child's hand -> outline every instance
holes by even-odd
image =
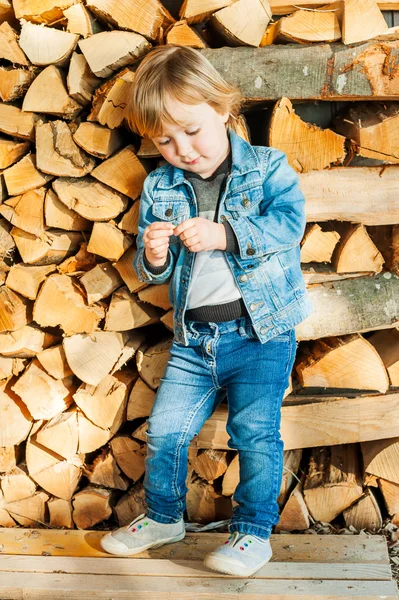
[[[192,252],[206,251],[218,249],[219,250],[225,250],[227,245],[226,235],[224,226],[222,225],[201,217],[196,217],[182,222],[174,230],[174,234],[180,238],[188,249]]]
[[[143,236],[143,241],[145,248],[145,255],[149,263],[155,267],[162,266],[165,264],[168,252],[170,236],[173,235],[173,231],[174,227],[172,223],[164,222],[154,222],[145,229]]]

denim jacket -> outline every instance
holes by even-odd
[[[217,218],[218,223],[228,222],[233,229],[239,245],[239,253],[226,253],[226,258],[242,295],[256,335],[262,343],[295,326],[312,313],[313,309],[300,268],[300,242],[303,236],[306,222],[304,209],[305,199],[299,187],[299,175],[289,166],[285,153],[270,147],[252,146],[229,128],[228,132],[232,154],[232,167],[221,198]],[[134,261],[134,267],[140,281],[153,284],[160,284],[170,281],[169,298],[174,310],[174,335],[177,342],[188,346],[187,327],[184,319],[195,254],[190,252],[177,236],[170,237],[168,268],[159,275],[153,275],[146,267],[144,261],[143,233],[146,227],[156,221],[169,221],[176,226],[184,220],[198,216],[198,209],[193,186],[184,178],[184,171],[171,165],[165,165],[154,170],[146,178],[140,202],[140,212],[137,242],[137,251]]]

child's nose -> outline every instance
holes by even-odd
[[[189,156],[192,152],[192,148],[191,143],[187,140],[182,140],[177,142],[177,151],[180,157],[184,158]]]

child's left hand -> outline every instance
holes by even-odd
[[[193,252],[216,250],[225,250],[227,246],[227,242],[225,228],[222,224],[217,223],[201,217],[196,217],[184,221],[177,226],[174,230],[174,235],[178,236],[189,250]]]

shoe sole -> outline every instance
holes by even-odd
[[[118,549],[112,547],[112,541],[110,544],[108,541],[103,544],[103,540],[100,540],[100,544],[102,549],[106,552],[114,555],[123,556],[130,556],[138,554],[146,550],[151,548],[155,549],[165,544],[181,541],[185,536],[185,531],[180,534],[176,536],[170,538],[166,538],[155,543],[150,543],[142,546],[138,548],[132,548],[125,551],[121,551]]]
[[[226,574],[244,577],[248,577],[252,575],[257,572],[260,568],[270,561],[272,555],[255,568],[250,569],[235,561],[228,557],[219,558],[211,555],[204,558],[204,565],[208,568],[212,570],[221,572]]]

